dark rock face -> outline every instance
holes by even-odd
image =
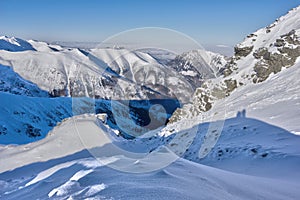
[[[50,92],[49,93],[51,97],[61,97],[66,96],[66,89],[54,89]]]
[[[193,98],[193,103],[189,105],[189,104],[184,106],[183,108],[177,109],[175,111],[169,120],[168,124],[169,123],[173,123],[179,121],[184,118],[186,118],[187,115],[195,116],[199,114],[200,113],[209,111],[212,107],[212,104],[213,100],[211,94],[203,88],[197,88]]]
[[[257,35],[253,33],[248,35],[247,34],[247,38],[250,38],[257,37]]]
[[[234,47],[235,56],[238,57],[245,57],[249,55],[252,51],[253,50],[253,46],[245,47],[236,47],[238,46]]]
[[[7,129],[4,125],[0,125],[0,135],[6,135],[7,133]]]
[[[26,129],[26,133],[28,137],[40,137],[41,135],[41,129],[33,127],[32,125],[28,124],[24,124],[24,128]]]
[[[278,49],[280,53],[285,54],[287,54],[288,58],[289,57],[294,61],[293,64],[300,55],[300,46],[296,47],[298,48],[292,48],[284,47],[280,49]]]
[[[237,81],[232,79],[226,79],[228,80],[224,80],[224,81],[226,85],[226,96],[229,96],[232,91],[237,88]]]
[[[296,60],[300,55],[300,46],[295,47],[295,45],[300,45],[299,39],[294,30],[293,30],[286,34],[281,36],[281,38],[277,39],[273,45],[276,47],[279,53],[275,52],[276,53],[270,53],[266,47],[260,48],[253,53],[254,57],[259,60],[255,65],[254,70],[256,73],[252,81],[255,83],[261,82],[267,79],[271,73],[275,74],[281,71],[282,67],[289,67],[294,65]]]
[[[198,88],[195,93],[194,103],[200,102],[202,103],[198,105],[198,109],[205,112],[211,109],[212,106],[211,101],[212,100],[209,94],[204,90],[200,88]]]
[[[267,79],[271,73],[275,73],[275,74],[281,71],[282,67],[288,67],[292,66],[295,62],[296,59],[288,56],[276,53],[272,54],[269,55],[271,56],[267,59],[262,59],[258,62],[255,64],[254,71],[256,72],[256,76],[253,80],[254,83],[261,82]]]
[[[221,69],[220,74],[221,74],[225,77],[230,76],[228,75],[232,74],[234,66],[236,65],[235,60],[236,60],[235,58],[231,58],[229,62],[227,63],[223,69]]]
[[[270,53],[269,53],[267,48],[265,47],[261,48],[258,49],[258,50],[253,53],[253,56],[257,59],[262,59],[260,58],[267,59],[270,57]]]
[[[282,39],[277,39],[275,43],[274,42],[274,46],[279,47],[285,46],[284,45],[284,40]]]
[[[300,41],[297,39],[299,39],[297,35],[296,36],[296,32],[295,30],[291,30],[290,32],[281,36],[281,38],[287,42],[287,43],[295,45],[300,45]]]
[[[225,78],[233,73],[233,71],[237,70],[236,61],[240,59],[241,57],[245,57],[249,55],[252,51],[254,47],[252,46],[244,47],[240,47],[236,46],[234,49],[235,55],[229,59],[228,63],[226,64],[224,68],[221,69],[220,74],[222,74]],[[248,38],[253,38],[257,37],[257,35],[253,34],[251,34],[246,37]],[[256,39],[252,39],[254,40]]]

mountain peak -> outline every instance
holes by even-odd
[[[10,51],[13,52],[22,51],[31,50],[35,51],[35,50],[32,46],[28,41],[13,37],[4,36],[0,36],[0,50]]]
[[[178,110],[173,116],[170,121],[173,122],[188,117],[181,114],[182,113],[194,113],[187,115],[194,117],[198,115],[202,112],[206,112],[211,108],[212,103],[219,99],[226,98],[231,95],[239,88],[243,88],[244,86],[253,87],[257,84],[265,81],[274,75],[280,72],[284,69],[296,66],[300,56],[300,6],[299,6],[278,19],[270,25],[260,29],[253,33],[248,35],[242,43],[235,45],[235,53],[233,57],[231,57],[224,68],[220,70],[221,76],[217,77],[216,79],[205,82],[201,87],[197,89],[194,95],[195,100],[192,105],[188,105],[182,110]],[[296,79],[297,74],[292,77]],[[203,109],[198,110],[202,105]],[[206,98],[206,102],[202,100]],[[183,111],[188,110],[188,112]]]

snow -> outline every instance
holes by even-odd
[[[50,45],[45,42],[41,42],[33,40],[28,40],[28,43],[30,43],[32,47],[38,51],[42,52],[46,52],[61,51],[64,49],[58,45]]]
[[[76,181],[75,183],[73,182],[66,182],[65,184],[60,186],[61,187],[56,188],[49,192],[48,197],[50,198],[55,195],[58,196],[62,196],[68,194],[68,190],[70,190],[72,186],[76,184]]]
[[[181,75],[182,74],[186,76],[195,76],[198,74],[196,72],[189,70],[187,71],[181,71]]]
[[[70,181],[77,181],[85,176],[90,173],[94,171],[92,170],[81,170],[77,172],[70,178]]]
[[[23,41],[35,50],[33,51],[24,50],[16,52],[15,50],[9,51],[7,49],[1,50],[0,61],[0,65],[9,66],[16,73],[28,81],[37,85],[40,89],[48,92],[54,96],[80,96],[93,97],[95,96],[107,99],[120,99],[120,95],[116,96],[114,89],[118,87],[125,94],[132,99],[146,99],[150,95],[154,93],[158,96],[171,96],[179,92],[179,88],[172,86],[172,79],[174,78],[186,85],[185,80],[185,76],[166,66],[170,59],[174,57],[174,54],[157,49],[147,50],[133,50],[114,48],[102,48],[90,49],[64,48],[59,46],[33,40]],[[159,57],[156,52],[164,52]],[[150,89],[141,86],[147,85]],[[162,88],[169,87],[168,91]]]
[[[78,184],[78,180],[79,180],[94,171],[92,170],[81,170],[77,172],[70,178],[70,180],[66,182],[62,185],[56,188],[55,188],[48,193],[48,197],[59,196],[63,196],[69,193],[71,189],[72,189],[80,187]],[[104,189],[105,189],[105,185],[103,184],[99,185],[93,185],[89,187],[87,192],[84,194],[87,196],[92,196]]]
[[[95,121],[96,117],[87,117],[91,120],[86,120],[86,116],[79,116],[78,115],[79,119],[73,118],[67,119],[61,124],[57,126],[51,131],[49,133],[45,139],[35,142],[35,143],[16,146],[0,146],[0,150],[2,154],[1,158],[2,162],[0,172],[10,169],[16,168],[25,164],[29,164],[35,161],[44,161],[75,153],[85,148],[82,143],[77,132],[78,131],[86,130],[84,128],[88,127],[91,132],[98,132],[97,124],[96,126]],[[98,143],[98,139],[96,134],[89,134],[93,137],[88,141],[86,141],[85,145],[91,145],[85,147],[90,148],[97,146],[106,144],[109,140],[102,139],[100,143]],[[56,130],[61,130],[62,134],[56,134]],[[56,145],[54,145],[46,141],[52,141]],[[83,122],[83,126],[79,125]]]
[[[248,118],[248,110],[245,115],[226,120],[221,136],[216,145],[209,154],[198,154],[202,147],[199,141],[209,128],[209,124],[203,123],[200,128],[196,127],[197,133],[194,138],[194,142],[188,148],[190,152],[198,152],[194,154],[186,154],[180,159],[176,156],[172,158],[168,152],[161,150],[144,158],[145,154],[138,155],[139,149],[150,145],[150,149],[157,145],[160,138],[154,139],[154,146],[150,144],[148,138],[138,138],[130,144],[112,133],[110,137],[100,134],[96,115],[84,115],[66,120],[58,126],[43,140],[25,145],[13,146],[1,146],[0,151],[1,156],[0,179],[4,189],[0,191],[1,198],[10,199],[22,196],[23,200],[33,198],[25,194],[30,190],[35,198],[53,198],[76,199],[80,198],[127,199],[139,199],[143,193],[143,199],[159,198],[163,194],[169,198],[192,199],[251,199],[255,198],[268,199],[296,199],[300,194],[298,189],[300,175],[297,171],[297,167],[300,161],[299,153],[300,138],[272,125],[256,119]],[[106,145],[112,142],[118,147],[122,149],[128,148],[137,155],[123,151],[116,151]],[[219,149],[225,152],[226,148],[230,149],[228,155],[218,156]],[[92,155],[102,153],[95,158],[85,151],[89,147]],[[183,130],[182,122],[176,125],[177,130]],[[145,171],[145,167],[151,169],[148,173],[133,174]],[[187,140],[194,131],[189,129],[182,132],[189,132]],[[13,179],[16,183],[8,185],[8,179]],[[93,151],[94,147],[102,147],[101,151]],[[161,162],[171,158],[164,167]],[[185,138],[179,134],[178,138],[182,142]],[[288,76],[291,68],[285,71]],[[19,173],[25,178],[20,180]],[[261,157],[266,153],[268,154],[266,158]],[[271,85],[276,86],[280,81]],[[274,90],[274,94],[282,95],[275,91]],[[81,138],[87,133],[87,137]],[[173,138],[172,143],[177,141]],[[246,100],[241,102],[247,104]]]
[[[176,123],[169,125],[160,131],[157,135],[168,137],[175,133],[188,132],[180,141],[174,141],[174,144],[181,144],[185,141],[193,141],[193,144],[186,143],[189,149],[185,153],[184,158],[199,163],[237,173],[255,176],[273,178],[299,183],[300,178],[300,174],[297,168],[300,162],[299,152],[300,138],[297,133],[299,133],[300,109],[299,110],[300,98],[299,94],[300,88],[299,76],[300,74],[300,64],[299,60],[295,65],[270,76],[266,81],[256,84],[248,84],[238,88],[227,97],[215,102],[212,109],[196,117],[184,119]],[[215,125],[217,127],[209,129]]]
[[[70,167],[70,166],[75,164],[75,162],[73,161],[71,162],[63,163],[55,166],[51,168],[41,172],[32,180],[30,182],[26,183],[25,187],[27,187],[40,181],[45,179],[49,177],[58,171],[65,168]]]
[[[106,185],[102,183],[103,184],[93,185],[92,185],[86,193],[87,196],[92,196],[98,193],[106,188]]]
[[[11,67],[5,66],[0,65],[0,78],[1,76],[0,83],[0,91],[12,94],[28,96],[34,97],[32,96],[39,97],[49,97],[49,95],[46,91],[42,91],[38,86],[33,83],[30,82],[21,77],[20,75],[13,71]]]
[[[18,38],[12,37],[11,38],[6,36],[0,36],[0,51],[2,50],[14,52],[23,51],[32,50],[30,51],[35,51],[31,44],[24,40]]]
[[[299,105],[300,101],[300,97],[299,93],[300,89],[300,81],[298,77],[300,76],[300,63],[298,62],[293,66],[280,72],[279,74],[273,75],[267,80],[258,84],[250,84],[243,87],[240,87],[227,98],[224,105],[224,101],[217,102],[213,111],[209,111],[208,116],[217,110],[221,113],[226,112],[226,117],[234,117],[238,111],[246,109],[247,113],[247,116],[255,118],[281,127],[291,132],[294,131],[299,131],[298,123],[300,120],[300,110]],[[215,119],[221,119],[223,116],[219,114],[215,114]]]
[[[262,47],[270,47],[272,43],[274,43],[276,39],[282,38],[280,36],[286,34],[292,30],[294,30],[297,32],[300,28],[300,14],[299,9],[300,7],[297,7],[289,12],[288,14],[281,17],[272,24],[269,26],[270,32],[266,33],[267,28],[264,28],[260,29],[253,33],[253,37],[246,38],[243,42],[237,45],[239,47],[246,47],[253,46],[253,52]],[[252,53],[245,58],[241,59],[238,63],[239,66],[241,66],[249,68],[249,65],[246,65],[249,60],[253,59]]]
[[[220,44],[221,45],[216,45],[217,47],[228,48],[229,48],[229,46]]]
[[[298,199],[300,195],[299,184],[300,144],[299,129],[300,113],[300,63],[298,59],[295,65],[270,76],[266,81],[257,84],[249,83],[237,88],[226,98],[217,100],[209,111],[193,118],[187,118],[163,128],[158,128],[132,140],[127,140],[119,136],[118,131],[107,127],[107,114],[85,114],[71,117],[71,111],[67,109],[62,111],[60,105],[67,105],[72,109],[70,98],[47,98],[41,89],[48,91],[65,81],[62,87],[67,86],[67,92],[70,93],[70,78],[75,76],[79,66],[86,70],[86,74],[80,74],[80,78],[83,83],[113,62],[109,74],[117,73],[123,78],[119,80],[123,88],[132,89],[128,79],[136,82],[140,81],[156,83],[158,77],[151,75],[167,70],[155,52],[147,50],[133,52],[123,48],[105,49],[93,49],[88,52],[95,56],[86,56],[87,52],[77,49],[68,49],[31,40],[24,42],[16,38],[0,37],[0,64],[12,67],[0,66],[2,75],[7,73],[7,77],[3,78],[3,90],[0,94],[1,100],[0,111],[6,114],[0,116],[1,128],[16,128],[31,120],[34,126],[48,132],[52,127],[45,128],[45,123],[36,117],[47,118],[42,113],[61,111],[63,120],[54,127],[44,139],[35,142],[22,135],[0,135],[7,145],[17,137],[25,144],[0,146],[1,163],[0,168],[0,199],[127,199],[226,199],[230,200],[251,199]],[[264,28],[255,32],[257,40],[247,39],[238,47],[254,45],[254,50],[272,42],[291,28],[295,28],[299,31],[299,7],[276,21],[268,34]],[[215,62],[216,72],[226,59],[210,52],[194,51],[184,54],[190,62],[199,62],[196,55],[203,54],[201,58],[207,63]],[[238,71],[229,76],[239,81],[244,74],[251,74],[254,62],[252,54],[237,61]],[[16,89],[17,95],[5,90],[14,79],[25,85]],[[168,85],[179,87],[185,83],[176,78],[175,73],[166,80]],[[141,71],[149,76],[147,80],[139,80],[137,74]],[[189,76],[193,75],[193,71],[182,71],[183,75]],[[157,66],[145,71],[141,66]],[[83,94],[89,96],[86,84]],[[37,70],[36,66],[42,66],[44,71]],[[128,125],[128,119],[123,119],[122,123]],[[34,94],[27,94],[27,91],[36,90]],[[57,72],[52,76],[46,74],[50,72]],[[83,110],[76,110],[76,114],[81,114]]]
[[[146,174],[142,174],[136,175],[119,172],[105,167],[96,168],[94,172],[89,173],[77,180],[69,180],[73,175],[83,171],[86,173],[87,169],[79,170],[73,167],[65,168],[55,174],[51,177],[34,185],[4,194],[0,192],[1,198],[8,199],[19,198],[26,199],[39,198],[80,199],[86,198],[97,199],[140,199],[141,195],[145,199],[161,198],[166,199],[229,199],[251,199],[255,198],[264,199],[296,199],[299,195],[298,185],[294,183],[259,177],[241,175],[198,164],[181,159],[164,169]],[[27,172],[22,176],[32,176],[26,169],[20,168],[17,173]],[[1,176],[5,181],[5,177],[15,178],[12,171]],[[27,177],[20,184],[22,184],[27,181]],[[48,166],[47,162],[42,166]],[[18,185],[9,187],[12,189]],[[60,180],[57,184],[55,180]]]
[[[10,38],[6,36],[0,36],[1,41],[2,40],[10,43],[17,46],[22,46],[17,42],[16,38],[12,37],[14,38]]]

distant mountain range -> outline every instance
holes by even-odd
[[[11,38],[4,36],[0,38],[1,59],[0,64],[4,66],[8,66],[25,79],[35,84],[41,89],[49,92],[50,96],[81,96],[111,99],[135,99],[158,98],[173,98],[179,93],[193,93],[195,89],[201,85],[203,78],[215,76],[215,74],[212,69],[218,70],[224,66],[226,62],[224,56],[206,51],[198,51],[196,56],[188,57],[188,55],[196,54],[195,52],[185,53],[184,56],[177,56],[168,52],[164,53],[160,50],[160,57],[157,57],[157,52],[143,49],[134,51],[119,48],[93,49],[66,48],[32,40],[27,41],[13,37]],[[119,88],[125,97],[113,94],[115,89]],[[193,64],[192,71],[185,66]],[[182,65],[179,68],[175,65]],[[193,84],[189,84],[191,79]],[[182,85],[181,89],[177,85]]]
[[[31,113],[30,121],[9,112],[3,108],[11,106],[8,101],[1,106],[9,116],[21,126],[30,125],[29,131],[31,135],[42,137],[58,122],[72,115],[71,101],[67,100],[50,99],[54,97],[87,97],[99,99],[127,100],[172,99],[178,100],[183,108],[177,109],[168,123],[174,123],[183,119],[192,118],[209,111],[213,108],[215,103],[228,98],[238,90],[249,87],[259,87],[259,83],[263,82],[283,70],[292,67],[297,64],[300,53],[299,30],[299,8],[295,8],[286,15],[278,19],[274,23],[247,36],[244,42],[235,46],[235,54],[229,58],[221,55],[203,50],[195,50],[178,55],[161,49],[139,49],[134,51],[119,47],[86,49],[69,47],[32,40],[25,40],[4,36],[0,37],[0,91],[5,95],[14,95],[27,96],[29,109],[21,106],[14,111],[18,113]],[[20,135],[27,129],[19,130],[6,121],[4,116],[2,122],[2,130],[0,136],[9,133]],[[46,117],[42,117],[38,110],[43,110],[43,105],[36,99],[30,98],[39,98],[48,99],[49,113]],[[57,109],[55,101],[64,102],[68,107],[63,113],[54,111]],[[19,97],[9,96],[15,104],[19,104]],[[35,127],[41,134],[34,134]],[[105,104],[103,111],[107,110],[109,106]],[[288,78],[295,80],[296,74]],[[32,118],[43,118],[40,122]],[[297,90],[296,85],[289,90]],[[43,128],[46,122],[48,128]],[[237,108],[231,110],[238,112]],[[33,103],[36,107],[31,107]]]
[[[85,97],[98,99],[96,107],[85,112],[104,112],[109,114],[108,121],[112,127],[117,128],[115,120],[112,115],[110,100],[145,100],[166,99],[158,102],[165,105],[168,118],[178,106],[190,102],[195,89],[200,86],[205,79],[214,77],[219,75],[219,71],[225,66],[227,61],[224,56],[203,50],[197,50],[178,55],[161,49],[141,49],[134,51],[122,48],[83,49],[60,46],[32,40],[24,40],[12,37],[1,36],[0,41],[0,94],[4,100],[0,106],[3,110],[2,119],[0,125],[0,137],[3,143],[24,143],[41,139],[59,122],[66,118],[80,113],[84,113],[83,109],[89,106],[89,101],[82,100],[79,111],[74,109],[71,98],[56,98],[60,97]],[[151,103],[145,107],[143,101],[140,103],[130,104],[131,109],[147,109],[139,114],[130,114],[137,124],[142,124],[150,120],[148,116],[144,114]],[[169,103],[168,107],[165,102]]]
[[[134,51],[119,47],[113,48],[82,48],[68,47],[30,40],[26,40],[2,36],[0,40],[0,199],[170,199],[210,199],[251,200],[255,199],[290,200],[299,199],[300,159],[300,7],[297,7],[270,25],[246,36],[245,40],[234,47],[234,55],[229,57],[199,49],[178,55],[159,49],[141,49]],[[148,121],[157,122],[160,126],[148,126]],[[151,106],[159,104],[163,106],[167,111],[158,106]],[[115,110],[118,106],[126,109]]]

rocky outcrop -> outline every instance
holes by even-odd
[[[218,71],[222,75],[212,81],[209,80],[203,83],[201,87],[196,90],[201,92],[194,93],[194,100],[192,104],[186,105],[181,109],[176,110],[170,121],[172,123],[180,120],[181,119],[192,118],[211,109],[213,106],[214,101],[224,98],[232,93],[236,88],[249,84],[256,84],[265,81],[271,74],[275,74],[279,72],[284,68],[287,68],[295,65],[296,61],[300,56],[299,23],[294,24],[295,20],[299,18],[300,12],[300,7],[299,7],[289,12],[287,15],[277,19],[274,23],[267,27],[259,30],[254,33],[247,36],[245,40],[234,48],[235,54],[230,58],[225,66]]]
[[[253,83],[258,83],[265,80],[273,73],[275,74],[281,71],[283,67],[290,67],[294,65],[297,59],[300,55],[300,43],[299,38],[296,34],[295,30],[293,30],[283,35],[272,44],[273,47],[277,48],[277,51],[272,53],[265,47],[260,48],[253,53],[254,58],[258,60],[254,67],[255,75],[253,79]]]
[[[235,56],[238,58],[241,57],[245,57],[249,55],[252,51],[253,50],[253,46],[245,47],[241,47],[235,46],[237,47],[234,47]]]
[[[225,85],[226,83],[226,96],[229,96],[232,91],[237,88],[237,81],[232,79],[227,79],[225,80],[224,81]]]
[[[203,88],[197,88],[193,98],[193,100],[192,104],[183,105],[185,106],[181,109],[178,109],[174,112],[172,116],[169,120],[169,123],[173,123],[178,121],[184,118],[187,116],[191,117],[196,116],[200,113],[203,112],[205,112],[211,109],[212,107],[213,98],[209,92]]]

